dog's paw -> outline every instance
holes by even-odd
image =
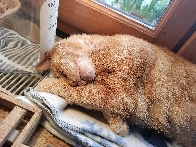
[[[120,117],[119,116],[115,117],[110,117],[109,115],[105,114],[104,115],[108,122],[112,131],[119,135],[123,137],[127,135],[129,131],[129,128],[127,122]]]
[[[117,134],[124,137],[125,136],[128,134],[129,128],[126,122],[127,121],[125,121],[121,119],[122,120],[116,120],[115,123],[111,124],[110,125],[111,129]]]

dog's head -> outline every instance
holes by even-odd
[[[62,76],[68,79],[71,86],[83,85],[87,83],[92,81],[95,77],[95,71],[94,66],[91,59],[91,50],[93,50],[88,48],[91,47],[89,42],[85,39],[81,39],[79,34],[74,36],[56,43],[50,51],[45,54],[45,58],[37,64],[36,68],[38,71],[42,71],[46,70],[51,69],[55,76],[60,77],[58,76]]]

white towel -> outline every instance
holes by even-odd
[[[91,110],[87,110],[77,106],[71,106],[62,98],[58,96],[49,93],[43,92],[37,92],[32,88],[28,88],[25,92],[25,96],[31,101],[43,110],[44,115],[46,120],[42,122],[42,125],[50,132],[61,139],[70,144],[77,147],[81,146],[102,147],[102,146],[109,147],[117,147],[121,146],[124,147],[153,147],[153,145],[149,143],[142,137],[137,129],[130,127],[130,132],[126,137],[122,137],[116,134],[112,131],[101,113]],[[168,146],[163,144],[156,147],[163,147]],[[165,142],[162,140],[158,140],[158,142]]]

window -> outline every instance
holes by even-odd
[[[155,29],[161,18],[169,6],[171,2],[171,0],[92,0],[95,2],[120,14],[141,24],[153,30]]]
[[[191,27],[195,28],[193,24],[195,23],[196,17],[196,0],[188,0],[190,1],[182,0],[173,0],[168,2],[167,8],[164,13],[159,20],[154,30],[150,28],[140,24],[135,21],[128,18],[110,9],[111,5],[107,8],[102,5],[98,4],[95,0],[60,0],[59,12],[58,23],[58,29],[62,31],[70,34],[81,33],[83,32],[91,34],[111,35],[118,34],[128,34],[133,35],[139,38],[142,38],[150,42],[152,42],[161,46],[167,47],[168,49],[173,50],[183,37],[186,33]],[[161,0],[166,2],[168,0]],[[158,2],[159,0],[155,0]],[[109,4],[106,5],[109,6]]]

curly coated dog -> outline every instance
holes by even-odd
[[[112,130],[121,136],[125,136],[128,132],[128,127],[127,123],[131,123],[151,128],[163,132],[167,136],[172,138],[180,143],[190,147],[196,145],[196,65],[191,63],[172,53],[166,49],[159,46],[154,45],[136,37],[125,35],[104,36],[98,35],[84,35],[74,35],[55,44],[49,53],[46,54],[46,58],[37,65],[37,70],[43,70],[50,69],[56,78],[47,78],[40,82],[36,88],[37,91],[43,91],[52,93],[62,97],[71,104],[76,104],[89,109],[95,109],[102,112],[110,125]]]

